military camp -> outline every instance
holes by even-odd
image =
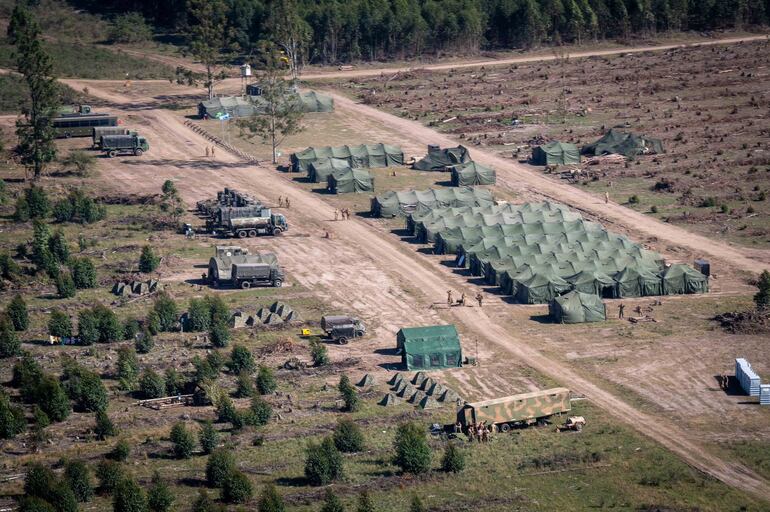
[[[471,163],[472,159],[469,150],[465,147],[461,145],[451,148],[441,148],[437,146],[429,146],[427,155],[414,163],[412,167],[417,170],[424,171],[448,171],[450,167],[459,164]]]

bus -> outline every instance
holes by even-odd
[[[118,120],[117,116],[105,114],[65,114],[53,119],[53,127],[56,133],[57,138],[84,137],[92,137],[94,127],[114,127],[118,125]]]

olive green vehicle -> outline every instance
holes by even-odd
[[[468,426],[483,423],[496,425],[501,432],[506,432],[513,427],[531,425],[554,415],[571,411],[570,392],[567,388],[553,388],[545,390],[521,394],[473,403],[467,403],[457,411],[457,420],[462,426],[465,433]]]

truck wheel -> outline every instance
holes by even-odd
[[[65,138],[69,139],[70,137],[71,139],[71,134],[69,132],[65,132],[64,137]]]
[[[240,238],[245,238],[248,236],[248,232],[244,230],[241,230],[237,232],[237,236]]]
[[[273,228],[272,233],[273,236],[280,236],[283,230],[280,228],[276,228]]]
[[[503,432],[509,432],[511,428],[510,424],[506,423],[503,423],[500,427],[500,431]]]
[[[366,334],[365,333],[364,331],[356,331],[355,335],[357,336],[355,337],[362,337]]]
[[[248,236],[251,237],[257,237],[257,231],[252,229],[248,231]]]
[[[272,286],[278,288],[282,286],[282,280],[280,279],[275,279],[277,280],[273,281]]]
[[[244,281],[240,283],[240,287],[243,289],[249,289],[251,285],[252,284],[248,281]]]
[[[108,157],[111,158],[115,158],[117,155],[117,151],[113,150],[110,150],[108,153]]]
[[[339,337],[338,340],[337,340],[340,345],[346,345],[350,342],[349,341],[346,337]]]
[[[138,149],[135,149],[134,154],[136,156],[142,156],[143,152],[144,151],[140,148],[136,148]]]

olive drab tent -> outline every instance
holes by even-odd
[[[402,215],[421,210],[442,207],[477,206],[488,206],[493,204],[493,194],[488,190],[469,187],[461,187],[452,189],[429,189],[422,191],[403,191],[399,192],[389,191],[372,199],[371,206],[371,214],[375,217],[391,217]]]
[[[573,144],[554,141],[541,146],[535,147],[532,152],[531,163],[535,165],[559,165],[580,164],[580,152],[577,146]]]
[[[249,95],[244,97],[238,96],[228,96],[216,97],[199,103],[198,108],[199,116],[215,119],[224,114],[234,118],[264,114],[267,110],[267,101],[260,95]],[[298,94],[294,92],[290,93],[300,105],[302,111],[306,113],[325,112],[334,112],[334,98],[319,94],[313,91]]]
[[[309,91],[304,93],[299,93],[299,98],[302,104],[302,110],[307,113],[326,112],[334,112],[334,101],[332,97],[320,94],[314,91]]]
[[[704,293],[708,291],[708,278],[704,275],[690,266],[683,264],[673,264],[663,272],[662,277],[663,294],[667,295],[680,294]]]
[[[334,172],[350,170],[351,168],[347,160],[332,158],[325,158],[311,162],[308,166],[308,181],[315,183],[327,183],[329,178]]]
[[[400,147],[379,143],[377,144],[349,145],[334,147],[321,147],[317,148],[311,147],[297,153],[293,153],[290,157],[293,172],[307,172],[310,163],[320,160],[330,158],[345,160],[351,168],[377,168],[404,165],[404,154]]]
[[[600,298],[594,294],[572,291],[564,295],[555,298],[549,304],[549,314],[555,322],[569,324],[576,323],[597,322],[606,320],[606,307]]]
[[[648,138],[644,136],[620,131],[615,129],[610,129],[604,136],[594,143],[583,146],[581,150],[581,154],[593,156],[599,156],[609,154],[618,154],[628,157],[633,157],[639,155],[663,153],[663,149],[662,142],[657,139]]]
[[[525,304],[534,304],[547,303],[560,295],[570,291],[571,287],[570,283],[560,277],[554,272],[545,271],[533,274],[531,277],[525,279],[517,280],[516,298],[518,302]]]
[[[468,163],[457,165],[451,167],[451,185],[453,186],[494,185],[496,181],[496,172],[492,169],[484,166],[475,162],[468,162]]]
[[[565,279],[572,284],[574,290],[586,294],[592,294],[599,297],[610,298],[614,298],[616,293],[616,283],[613,278],[599,271],[582,270],[576,274]]]
[[[616,283],[616,289],[615,296],[620,298],[663,295],[661,277],[652,272],[639,267],[630,266],[623,269],[614,274],[613,278]]]
[[[428,154],[422,159],[413,164],[413,168],[417,170],[430,171],[446,171],[448,166],[467,163],[472,161],[468,149],[461,145],[453,148],[446,148],[442,149],[434,146],[429,146]]]
[[[328,191],[334,194],[343,193],[353,193],[374,192],[374,179],[368,170],[364,169],[349,169],[342,171],[337,171],[327,177]]]
[[[454,325],[439,325],[426,327],[402,328],[397,335],[397,349],[402,358],[402,362],[407,370],[430,370],[460,367],[462,363],[462,351],[458,333]]]

